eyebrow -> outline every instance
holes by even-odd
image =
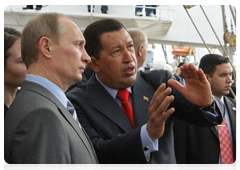
[[[83,44],[81,43],[85,44],[87,42],[83,39],[78,39],[80,40],[75,40],[74,43],[78,43]]]
[[[127,44],[133,43],[133,40],[130,40]]]
[[[110,49],[118,48],[121,48],[123,46],[121,45],[117,45],[119,46],[115,46]],[[127,42],[127,44],[129,44],[133,43],[132,39],[131,41]]]
[[[234,72],[224,72],[220,73],[220,75],[223,74],[232,74]]]

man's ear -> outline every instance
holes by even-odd
[[[96,72],[94,73],[100,72],[99,64],[99,60],[101,59],[96,59],[95,57],[91,56],[91,60],[89,64],[88,62],[88,66],[94,71]]]
[[[137,54],[138,56],[142,56],[143,54],[142,55],[143,51],[143,45],[140,45],[137,49]]]
[[[42,37],[39,41],[39,48],[43,55],[48,58],[51,58],[51,54],[52,50],[51,44],[52,44],[50,39],[46,37]]]

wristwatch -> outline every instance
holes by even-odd
[[[200,110],[213,112],[214,108],[214,105],[215,101],[213,97],[212,96],[212,100],[213,100],[211,104],[209,106],[205,107],[199,107]]]

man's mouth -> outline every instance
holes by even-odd
[[[124,70],[124,74],[125,73],[128,75],[133,75],[135,72],[135,66],[134,65],[130,65]]]

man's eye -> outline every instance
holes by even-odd
[[[114,51],[114,53],[116,53],[120,51],[121,50],[118,50]]]

